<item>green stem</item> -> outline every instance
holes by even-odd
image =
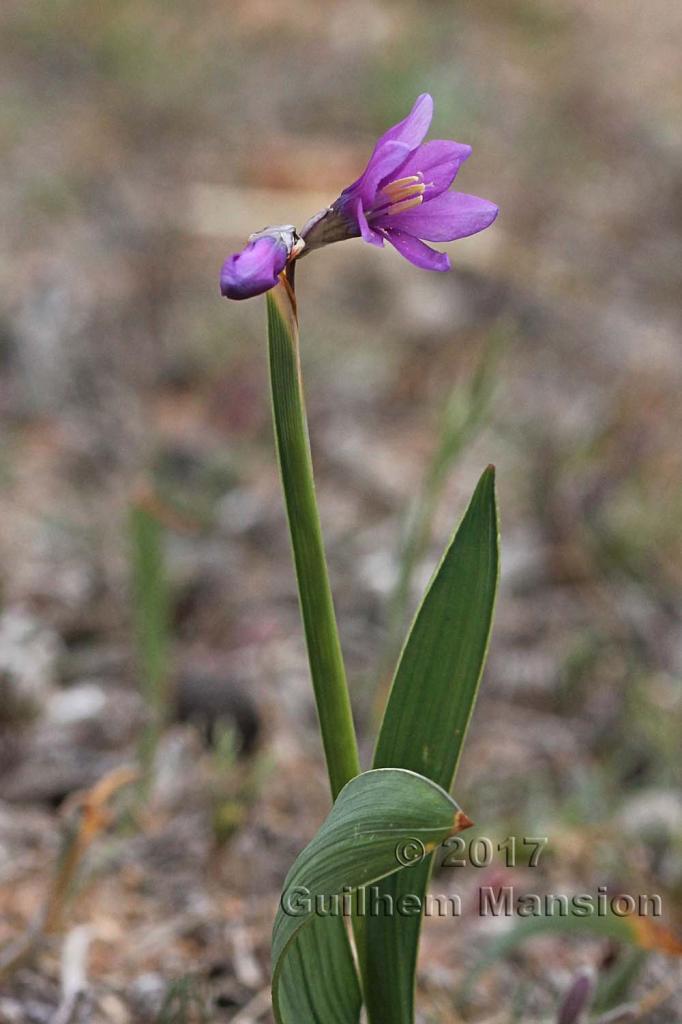
[[[302,615],[315,698],[333,799],[349,780],[360,773],[357,743],[327,568],[314,486],[313,471],[302,384],[294,293],[289,283],[284,281],[267,294],[268,327],[271,387],[275,436],[290,532]]]

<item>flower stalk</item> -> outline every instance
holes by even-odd
[[[295,294],[290,279],[282,274],[278,285],[267,294],[269,358],[274,431],[289,526],[302,617],[314,692],[332,794],[334,800],[346,783],[360,773],[357,743],[325,555],[315,489],[300,364],[299,341]]]

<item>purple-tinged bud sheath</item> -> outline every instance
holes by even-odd
[[[302,245],[292,225],[285,225],[280,227],[266,229],[251,235],[247,244],[243,250],[228,257],[222,266],[220,278],[221,295],[233,299],[243,299],[262,294],[276,285],[279,277],[297,247]]]

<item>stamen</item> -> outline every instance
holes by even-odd
[[[419,174],[406,177],[389,182],[382,190],[390,199],[404,190],[406,186],[412,186],[416,183],[421,182],[423,175]]]
[[[390,206],[386,212],[389,215],[394,215],[405,211],[420,205],[423,201],[423,197],[422,194],[397,202]]]
[[[391,193],[389,197],[393,202],[401,201],[416,195],[420,195],[424,193],[427,186],[420,183],[406,186],[401,189]]]
[[[426,187],[422,182],[423,178],[421,172],[420,174],[400,179],[390,182],[382,189],[382,193],[388,198],[390,202],[398,202],[424,192]]]
[[[423,194],[430,186],[423,183],[423,174],[420,172],[416,174],[391,181],[382,188],[378,196],[379,201],[371,210],[367,211],[367,216],[399,213],[418,205],[422,202]]]

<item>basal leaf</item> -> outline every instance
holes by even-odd
[[[273,1009],[278,1024],[357,1024],[360,1007],[360,991],[352,962],[337,959],[340,932],[353,907],[352,894],[403,868],[403,851],[408,848],[430,852],[446,838],[469,823],[452,798],[438,785],[412,772],[399,769],[373,770],[356,777],[344,787],[319,832],[296,860],[285,881],[282,899],[273,930]]]
[[[374,768],[398,767],[412,770],[434,781],[446,791],[451,787],[472,713],[488,647],[498,580],[498,524],[492,466],[482,474],[466,513],[434,575],[414,621],[398,665],[375,752]],[[414,984],[421,916],[409,917],[372,917],[366,921],[366,1003],[371,1024],[411,1024],[414,1018]],[[409,892],[423,901],[431,868],[430,857],[408,872],[392,876],[381,883],[381,893],[396,901]]]
[[[344,918],[340,916],[313,917],[297,934],[284,955],[280,972],[273,980],[273,999],[276,1003],[275,1013],[277,1020],[288,1024],[324,1021],[328,1024],[357,1024],[360,1014],[362,995]]]

